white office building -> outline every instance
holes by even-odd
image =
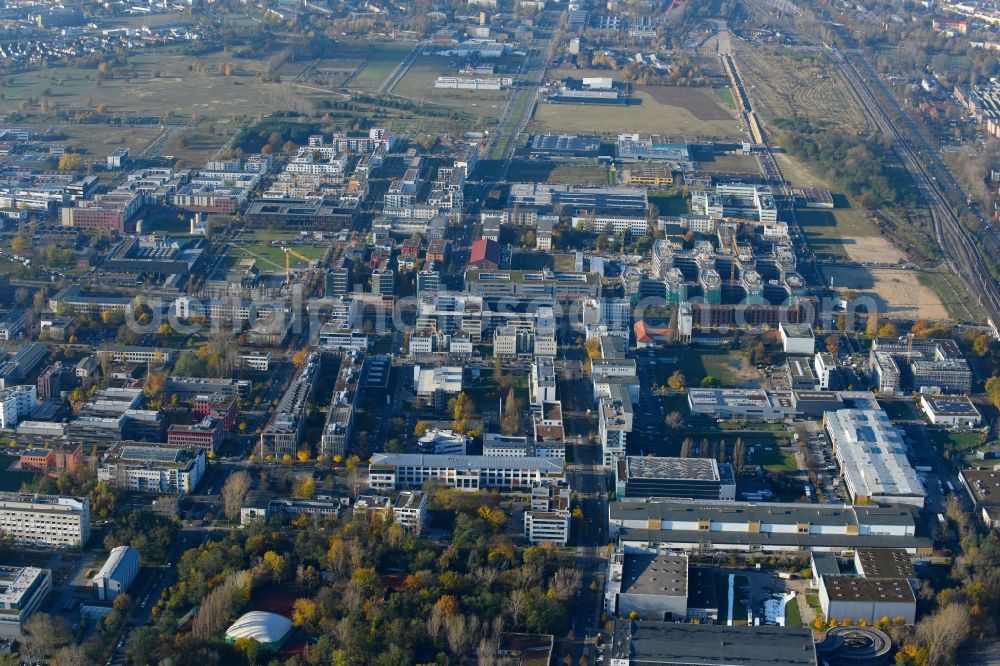
[[[369,485],[374,490],[385,491],[407,488],[421,488],[427,480],[434,479],[447,486],[463,490],[476,490],[494,488],[505,490],[530,487],[534,483],[549,478],[562,478],[564,468],[558,461],[535,457],[448,456],[442,455],[402,454],[374,454],[369,467]]]
[[[90,536],[90,523],[89,504],[88,499],[68,496],[36,495],[7,492],[0,494],[0,532],[11,536],[16,543],[26,545],[75,547],[84,545]]]
[[[98,480],[107,482],[116,488],[138,492],[165,494],[190,494],[197,486],[205,471],[206,459],[206,449],[201,447],[173,448],[162,446],[141,446],[126,444],[119,444],[108,452],[98,466]]]
[[[20,567],[0,566],[0,637],[17,639],[22,637],[25,622],[40,608],[52,590],[51,570],[33,567]]]
[[[104,601],[109,601],[128,590],[138,573],[140,564],[139,550],[129,546],[119,546],[111,550],[107,560],[91,582],[98,599]]]
[[[426,493],[422,491],[402,491],[399,496],[393,509],[393,521],[403,526],[408,533],[421,534],[426,523],[427,506],[428,498]]]
[[[28,417],[37,405],[37,389],[35,385],[21,385],[0,390],[0,428],[11,429],[15,427],[19,421]]]

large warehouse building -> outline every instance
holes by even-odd
[[[824,413],[824,424],[833,446],[833,451],[840,465],[842,478],[854,504],[909,504],[922,508],[926,493],[907,457],[903,434],[893,426],[884,411],[869,409],[847,409]]]

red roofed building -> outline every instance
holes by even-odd
[[[638,348],[668,344],[674,341],[674,330],[667,326],[658,327],[647,324],[643,319],[634,324],[634,330],[636,338],[636,344]]]
[[[499,268],[501,249],[500,244],[495,241],[487,239],[479,239],[473,242],[469,261],[469,265],[481,269],[495,269]]]

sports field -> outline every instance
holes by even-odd
[[[608,105],[591,105],[539,104],[531,125],[533,131],[616,134],[623,132],[656,133],[683,136],[691,140],[700,138],[739,139],[742,134],[736,115],[712,89],[657,86],[637,86],[631,96],[641,103],[626,106]]]

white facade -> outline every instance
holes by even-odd
[[[111,551],[107,560],[98,573],[93,578],[91,582],[99,600],[108,601],[127,591],[138,573],[139,569],[139,549],[127,546],[118,546]]]
[[[135,492],[167,494],[190,494],[197,486],[205,471],[206,448],[174,449],[155,446],[139,446],[125,445],[112,450],[98,465],[98,480],[107,482],[118,488]]]
[[[90,534],[89,502],[86,498],[46,495],[33,495],[14,493],[0,493],[0,531],[12,537],[16,543],[28,545],[59,546],[75,547],[85,544]]]
[[[540,458],[519,458],[476,456],[447,456],[412,454],[374,454],[369,469],[369,484],[372,489],[385,491],[402,488],[420,488],[427,480],[436,479],[445,485],[463,490],[475,490],[491,488],[508,489],[527,487],[546,478],[558,478],[563,476],[563,466],[556,461]]]
[[[20,420],[27,418],[37,405],[37,389],[35,385],[22,385],[0,390],[0,428],[9,429],[14,428]]]
[[[401,491],[393,510],[393,520],[404,527],[407,532],[418,534],[422,533],[426,521],[427,501],[427,494],[421,491]]]
[[[25,622],[40,608],[52,591],[52,578],[50,570],[33,567],[14,567],[0,566],[0,619],[0,636],[6,639],[21,638]]]
[[[836,356],[827,352],[817,352],[814,358],[814,369],[816,376],[818,388],[821,390],[830,390],[831,378],[837,367],[837,363]]]
[[[779,324],[779,335],[782,342],[784,354],[794,354],[813,355],[815,352],[815,338],[811,326],[807,324],[788,324],[783,322]]]
[[[908,504],[923,507],[926,493],[907,457],[907,451],[902,434],[889,420],[886,414],[880,410],[846,409],[824,413],[824,423],[849,494],[856,504],[865,504],[871,502]]]
[[[570,514],[569,510],[539,511],[528,510],[524,514],[524,537],[531,544],[549,544],[564,546],[568,543],[570,528]]]

